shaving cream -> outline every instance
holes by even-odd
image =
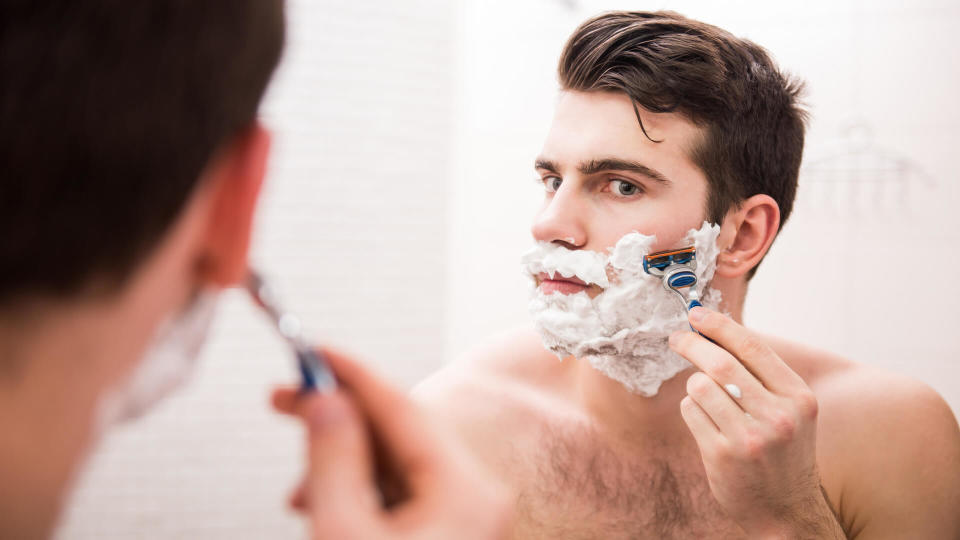
[[[101,397],[95,427],[98,432],[103,432],[114,425],[137,419],[175,390],[183,385],[193,372],[214,315],[218,294],[212,291],[203,291],[193,299],[185,311],[166,320],[158,329],[140,361],[125,378]]]
[[[657,238],[633,232],[623,237],[605,253],[582,250],[569,250],[555,243],[540,242],[521,258],[522,269],[534,285],[528,308],[544,345],[561,359],[572,357],[585,361],[605,375],[620,382],[631,391],[647,397],[655,395],[663,382],[692,365],[668,348],[668,337],[675,331],[689,328],[685,309],[674,292],[665,290],[661,278],[644,273],[643,262]],[[684,239],[684,246],[693,245],[696,249],[696,289],[705,308],[718,309],[721,294],[708,286],[713,277],[719,252],[716,242],[721,227],[704,222],[699,230],[691,229]],[[585,291],[574,294],[543,294],[535,284],[535,277],[541,273],[579,279],[602,288],[602,292],[592,299]]]

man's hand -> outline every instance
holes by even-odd
[[[690,311],[690,323],[712,342],[693,332],[680,332],[671,336],[670,347],[701,370],[687,380],[687,395],[681,402],[681,414],[698,444],[712,493],[729,515],[753,538],[846,538],[822,490],[816,459],[817,401],[807,384],[755,335],[724,315],[700,307]]]
[[[377,379],[357,364],[334,352],[324,350],[343,388],[332,394],[300,394],[294,389],[279,389],[273,395],[273,405],[279,411],[300,417],[308,428],[308,470],[304,481],[293,496],[291,505],[309,515],[314,539],[352,539],[375,540],[402,539],[491,539],[504,537],[508,524],[508,505],[503,489],[481,474],[479,467],[450,439],[435,432],[417,406],[401,393]]]

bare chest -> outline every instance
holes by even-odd
[[[540,436],[537,446],[525,449],[515,447],[512,456],[502,462],[504,479],[511,484],[517,494],[514,538],[587,539],[635,539],[744,538],[742,530],[726,517],[712,496],[696,452],[688,448],[664,448],[655,452],[631,452],[629,448],[611,447],[579,434],[575,436],[547,431]]]

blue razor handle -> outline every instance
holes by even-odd
[[[689,301],[687,308],[687,313],[691,310],[696,307],[703,307],[702,303],[695,299]],[[691,330],[699,334],[712,342],[711,340],[699,332],[690,324]]]
[[[324,393],[335,391],[337,387],[337,380],[328,363],[324,354],[313,346],[303,337],[300,319],[288,311],[281,308],[272,290],[257,271],[249,268],[245,287],[258,307],[262,309],[272,322],[278,332],[292,350],[296,358],[297,366],[301,376],[301,392],[318,391]]]
[[[298,366],[301,376],[301,386],[300,391],[304,393],[314,391],[327,392],[335,390],[337,387],[336,379],[329,367],[325,357],[322,352],[312,348],[307,347],[299,348],[296,352],[298,362]]]
[[[680,295],[685,304],[686,310],[688,312],[695,307],[703,305],[696,299],[690,299],[688,302],[678,290],[679,288],[692,287],[697,281],[695,274],[689,271],[668,272],[664,277],[666,287]],[[696,330],[690,325],[692,332]]]
[[[689,303],[687,309],[688,312],[696,307],[704,307],[697,299],[692,299]],[[689,325],[691,330],[695,332],[711,343],[716,344],[716,342],[695,329],[690,323]]]

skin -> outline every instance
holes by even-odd
[[[0,373],[0,525],[0,538],[35,539],[49,538],[74,476],[101,435],[94,427],[100,398],[135,368],[159,324],[186,308],[197,289],[219,289],[236,285],[245,278],[254,211],[264,176],[270,138],[265,130],[256,124],[225,145],[210,161],[195,192],[154,250],[138,265],[129,281],[116,292],[65,299],[30,299],[15,305],[0,306],[0,337],[6,370]],[[505,525],[509,510],[495,481],[481,477],[473,460],[448,437],[429,429],[417,406],[342,355],[331,353],[344,388],[331,395],[300,395],[282,390],[275,402],[283,412],[296,413],[307,428],[308,473],[304,484],[311,496],[301,507],[310,521],[313,538],[498,538]],[[408,487],[388,510],[380,507],[372,472],[379,463],[390,463],[393,482]],[[462,523],[472,523],[469,534],[459,535]],[[470,516],[476,511],[487,517],[482,524]]]
[[[414,392],[441,423],[458,433],[490,470],[515,490],[514,538],[905,538],[957,538],[960,532],[960,430],[947,404],[932,390],[921,383],[775,337],[761,335],[742,326],[747,272],[762,260],[777,233],[781,217],[775,200],[758,194],[726,213],[718,240],[721,253],[712,286],[722,291],[726,316],[702,308],[691,311],[691,324],[714,342],[687,331],[671,337],[670,346],[695,366],[665,382],[656,396],[642,398],[577,359],[555,360],[532,330],[521,330],[500,338],[426,380]],[[654,250],[682,247],[681,237],[704,221],[708,182],[689,157],[701,135],[699,128],[678,114],[655,114],[641,110],[642,121],[654,144],[641,131],[629,98],[620,93],[563,91],[536,169],[547,193],[531,230],[536,240],[602,252],[632,230],[658,236]],[[582,290],[569,283],[560,288],[545,279],[540,284],[557,295]],[[588,165],[610,160],[634,164],[599,170]],[[732,398],[722,386],[733,382],[743,391],[740,399]]]

